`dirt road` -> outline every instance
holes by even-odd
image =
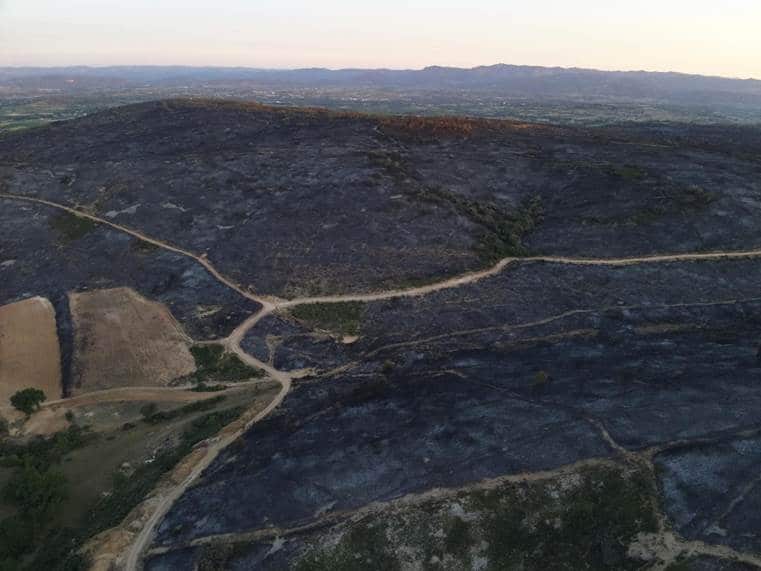
[[[698,261],[713,261],[761,257],[761,248],[752,250],[664,254],[616,258],[594,258],[555,256],[509,257],[500,261],[490,268],[457,276],[424,286],[358,294],[304,297],[284,300],[271,296],[261,296],[246,290],[219,272],[204,255],[198,255],[163,241],[152,238],[140,232],[73,208],[54,202],[42,199],[5,193],[0,193],[0,198],[40,204],[59,209],[74,215],[112,228],[130,235],[153,245],[190,258],[202,265],[216,280],[247,298],[264,306],[265,315],[275,309],[318,303],[368,302],[385,300],[403,297],[416,297],[447,289],[452,289],[473,283],[501,273],[506,267],[512,264],[538,262],[575,265],[622,266],[644,264]],[[248,329],[245,322],[239,329],[245,333]],[[262,317],[253,316],[249,319],[258,321]],[[242,338],[239,333],[233,333],[232,338],[237,335]]]
[[[247,419],[244,413],[244,421],[233,430],[207,442],[205,453],[182,482],[161,498],[126,553],[124,567],[129,571],[137,571],[141,566],[141,560],[154,535],[156,528],[174,503],[217,457],[219,453],[245,433],[252,426],[272,413],[283,401],[290,390],[294,376],[278,370],[246,353],[241,347],[241,342],[247,332],[266,316],[278,310],[303,305],[318,303],[369,302],[405,297],[417,297],[443,290],[461,287],[497,275],[511,264],[540,262],[554,264],[620,266],[643,264],[697,261],[711,261],[761,257],[761,249],[738,251],[723,251],[692,253],[668,254],[622,258],[582,258],[558,256],[539,256],[520,258],[505,258],[490,268],[450,278],[424,286],[359,294],[305,297],[283,300],[274,297],[257,295],[243,288],[219,272],[204,255],[198,255],[160,240],[152,238],[140,232],[67,206],[43,199],[0,193],[0,198],[39,204],[55,208],[109,227],[166,250],[191,258],[200,264],[219,282],[248,299],[261,304],[261,310],[249,317],[227,338],[221,341],[229,351],[234,353],[247,364],[265,371],[270,377],[280,383],[281,388],[275,399],[263,410]]]

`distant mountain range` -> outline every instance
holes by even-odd
[[[443,91],[462,90],[503,94],[510,97],[553,98],[627,98],[660,100],[674,99],[681,103],[761,103],[761,81],[671,73],[637,71],[627,72],[571,68],[524,66],[499,64],[468,69],[447,67],[428,67],[420,70],[352,69],[333,70],[318,68],[287,70],[274,70],[247,68],[159,66],[74,67],[46,68],[0,68],[0,86],[23,88],[55,88],[72,90],[104,86],[108,87],[175,86],[179,85],[252,83],[275,88],[329,87],[374,89]]]

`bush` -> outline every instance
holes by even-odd
[[[157,405],[154,403],[149,403],[141,406],[140,412],[144,419],[148,420],[154,416],[157,412]]]
[[[97,224],[93,221],[87,218],[76,216],[68,212],[61,212],[50,218],[50,224],[53,229],[57,231],[59,235],[64,242],[71,242],[82,238],[96,228]]]
[[[34,521],[39,521],[54,510],[66,497],[66,479],[62,472],[57,467],[38,468],[31,459],[26,458],[22,469],[15,472],[3,490],[3,495],[5,500],[19,507],[25,517],[29,517]]]
[[[201,382],[192,389],[190,389],[194,392],[204,393],[219,392],[226,391],[227,387],[223,385],[208,385],[203,382]]]
[[[199,384],[207,381],[222,382],[239,382],[261,377],[265,374],[260,370],[249,366],[239,359],[237,355],[226,353],[221,345],[203,345],[191,347],[190,351],[194,358],[197,370],[190,378]]]
[[[453,208],[457,213],[467,218],[478,228],[476,251],[483,262],[491,264],[508,257],[528,257],[530,253],[523,244],[523,239],[541,223],[544,215],[544,209],[539,195],[524,199],[516,208],[507,209],[491,203],[472,200],[447,190],[439,188],[427,188],[419,192],[419,198],[425,201]]]
[[[144,421],[150,424],[156,424],[172,420],[190,414],[198,412],[203,412],[211,409],[226,399],[223,394],[215,397],[191,403],[176,409],[167,411],[156,411],[155,405],[152,405],[152,412],[148,415],[144,414]],[[146,405],[144,412],[148,412],[148,405]]]
[[[10,402],[15,408],[29,416],[40,408],[41,403],[46,400],[46,396],[42,390],[34,388],[28,388],[17,392],[11,397]]]

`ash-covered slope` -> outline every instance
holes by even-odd
[[[145,561],[147,569],[294,569],[308,571],[421,569],[736,569],[761,568],[761,536],[758,531],[760,433],[761,245],[761,135],[757,129],[674,125],[573,129],[471,119],[378,117],[203,101],[168,101],[128,107],[0,139],[4,198],[0,197],[0,303],[41,294],[59,300],[65,291],[126,286],[166,304],[197,340],[231,335],[283,385],[282,403],[220,454],[190,486],[184,478],[144,530],[114,561]],[[423,288],[412,287],[504,260],[495,270]],[[246,298],[233,282],[289,301]],[[60,204],[80,209],[96,218],[67,215]],[[210,272],[203,254],[229,281]],[[46,205],[20,200],[18,196],[52,201]],[[301,296],[317,292],[331,294],[324,300]],[[374,296],[339,295],[371,289]]]
[[[0,138],[5,192],[41,197],[74,206],[207,256],[222,272],[260,292],[281,295],[358,291],[431,280],[477,268],[506,256],[530,253],[606,256],[743,248],[761,245],[761,227],[755,224],[761,209],[759,134],[753,129],[722,127],[696,128],[648,126],[602,130],[563,129],[504,122],[446,118],[391,118],[202,101],[174,100],[115,109],[77,120]]]

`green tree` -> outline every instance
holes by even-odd
[[[42,402],[46,400],[45,394],[42,390],[34,388],[29,388],[16,392],[10,399],[12,405],[18,410],[28,415],[30,415],[39,409]]]
[[[155,415],[158,410],[157,404],[153,403],[147,403],[141,407],[140,412],[144,419],[149,419]]]
[[[62,471],[56,467],[37,467],[31,458],[27,456],[24,460],[23,467],[15,472],[4,488],[3,493],[5,500],[17,506],[26,517],[38,522],[51,513],[63,500],[66,496],[66,479]]]

